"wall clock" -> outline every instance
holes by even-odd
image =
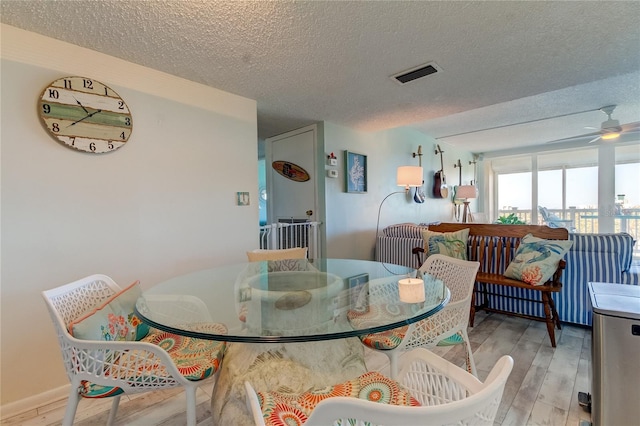
[[[61,78],[52,82],[42,93],[38,105],[40,117],[49,134],[55,139],[64,145],[70,148],[91,153],[104,153],[113,151],[123,146],[130,137],[132,130],[132,118],[131,113],[125,102],[115,91],[104,84],[90,78],[73,76]]]

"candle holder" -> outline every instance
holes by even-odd
[[[418,278],[406,278],[398,281],[399,291],[399,297],[400,301],[407,303],[415,303],[424,302],[425,298],[424,281]]]

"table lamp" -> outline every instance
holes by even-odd
[[[456,198],[463,199],[464,208],[463,213],[462,222],[466,224],[469,211],[469,200],[477,197],[476,187],[472,185],[464,185],[457,187],[456,194]]]

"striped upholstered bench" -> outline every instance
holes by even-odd
[[[555,295],[557,308],[562,322],[591,326],[592,322],[592,315],[587,286],[589,282],[602,282],[632,285],[640,285],[640,263],[634,263],[632,257],[633,253],[634,241],[631,235],[624,233],[616,234],[570,234],[569,238],[574,244],[566,256],[567,265],[562,277],[563,289],[561,293]]]
[[[569,240],[573,242],[573,246],[565,256],[567,265],[560,280],[563,284],[562,292],[552,294],[561,321],[591,327],[591,308],[587,288],[588,282],[603,282],[633,285],[640,285],[640,262],[631,260],[635,241],[630,235],[625,233],[616,234],[569,234]],[[422,231],[429,226],[410,223],[390,225],[379,234],[376,244],[376,260],[415,268],[416,264],[412,252],[413,248],[423,245]],[[530,315],[543,316],[542,305],[535,303],[505,298],[495,301],[501,309],[514,310]]]

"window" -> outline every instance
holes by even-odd
[[[507,214],[514,213],[527,223],[543,223],[535,207],[542,205],[561,218],[573,220],[578,232],[628,232],[636,239],[640,238],[640,155],[640,143],[597,144],[579,149],[549,151],[524,155],[488,159],[484,170],[493,173],[485,181],[494,182],[493,199],[488,200],[492,219]]]

